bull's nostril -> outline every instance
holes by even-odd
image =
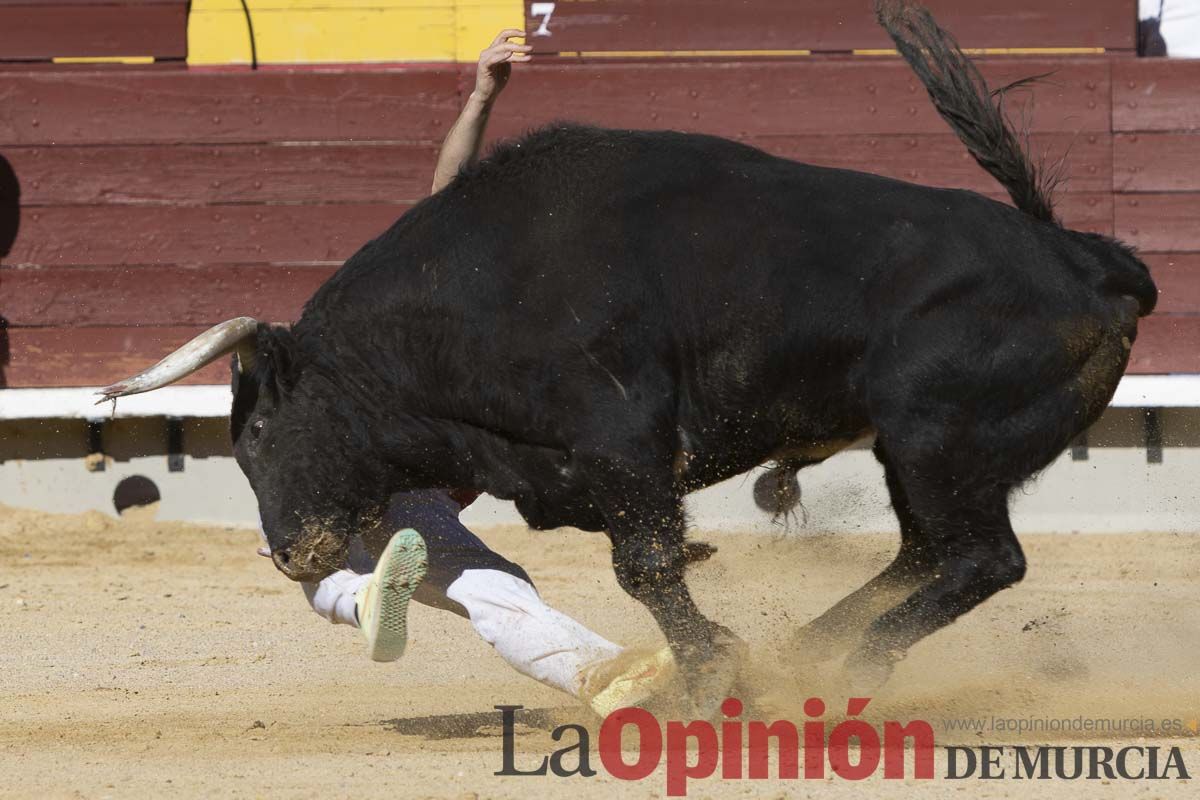
[[[291,553],[286,550],[278,550],[272,553],[273,562],[276,568],[285,575],[292,579],[299,580],[302,574],[308,574],[301,559],[297,558],[293,558]]]

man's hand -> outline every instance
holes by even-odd
[[[512,42],[513,38],[522,38],[526,36],[525,32],[517,29],[507,29],[500,32],[489,47],[480,54],[475,88],[472,94],[474,98],[488,106],[492,104],[508,82],[511,75],[512,63],[530,61],[531,46]]]
[[[478,63],[476,86],[446,138],[435,169],[432,190],[436,193],[449,184],[462,168],[478,157],[491,107],[511,76],[513,62],[529,62],[531,46],[513,43],[512,39],[526,36],[524,32],[516,29],[507,29],[500,32],[489,47],[482,52]]]

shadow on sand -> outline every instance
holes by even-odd
[[[477,738],[494,738],[500,736],[502,731],[501,711],[484,712],[400,718],[381,721],[382,725],[402,735],[417,736],[430,740]],[[588,724],[586,712],[577,707],[559,707],[555,708],[524,708],[516,713],[516,731],[518,735],[526,728],[551,732],[557,726],[568,723]]]

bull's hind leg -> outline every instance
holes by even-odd
[[[896,470],[881,443],[877,442],[873,451],[884,469],[886,482],[894,512],[898,518],[901,535],[900,549],[892,562],[877,576],[796,632],[780,652],[792,663],[814,663],[843,655],[860,642],[868,625],[882,613],[894,606],[930,579],[935,561],[931,556],[931,550],[914,517]]]
[[[865,687],[881,683],[912,644],[950,623],[1025,575],[1025,558],[1009,522],[1008,499],[1011,489],[1052,462],[1072,438],[1102,413],[1124,369],[1134,331],[1134,309],[1122,306],[1112,320],[1084,316],[1071,320],[998,317],[941,302],[940,309],[894,333],[895,348],[908,356],[899,360],[883,349],[869,369],[875,382],[870,415],[912,519],[923,540],[922,555],[931,579],[870,624],[860,645],[847,657],[846,667],[855,683]]]
[[[857,689],[873,689],[887,679],[894,665],[914,643],[948,624],[998,592],[1021,580],[1025,572],[1025,557],[1010,525],[1007,499],[1010,485],[987,477],[985,469],[968,467],[960,458],[956,467],[948,461],[907,462],[900,458],[896,467],[913,519],[925,539],[923,560],[928,564],[930,580],[869,625],[860,645],[846,657],[846,670]]]

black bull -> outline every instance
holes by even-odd
[[[705,551],[685,542],[684,495],[768,461],[812,464],[871,434],[903,535],[899,554],[883,573],[799,632],[796,657],[813,660],[850,652],[846,666],[866,681],[881,680],[910,645],[1023,577],[1026,563],[1009,522],[1008,493],[1050,462],[1103,411],[1124,370],[1140,316],[1151,312],[1157,292],[1144,265],[1117,242],[1058,226],[1043,185],[971,63],[921,9],[888,5],[880,15],[941,111],[975,156],[1011,192],[1018,209],[966,192],[922,187],[873,175],[790,162],[717,137],[555,126],[500,148],[360,250],[314,295],[294,327],[255,325],[218,350],[238,349],[232,427],[237,459],[253,486],[276,563],[291,578],[313,580],[338,567],[348,534],[368,528],[389,494],[414,487],[470,487],[512,501],[531,526],[607,530],[619,584],[652,612],[698,693],[724,691],[734,639],[696,609],[684,579],[685,565]],[[146,389],[135,380],[109,388],[108,396]]]

